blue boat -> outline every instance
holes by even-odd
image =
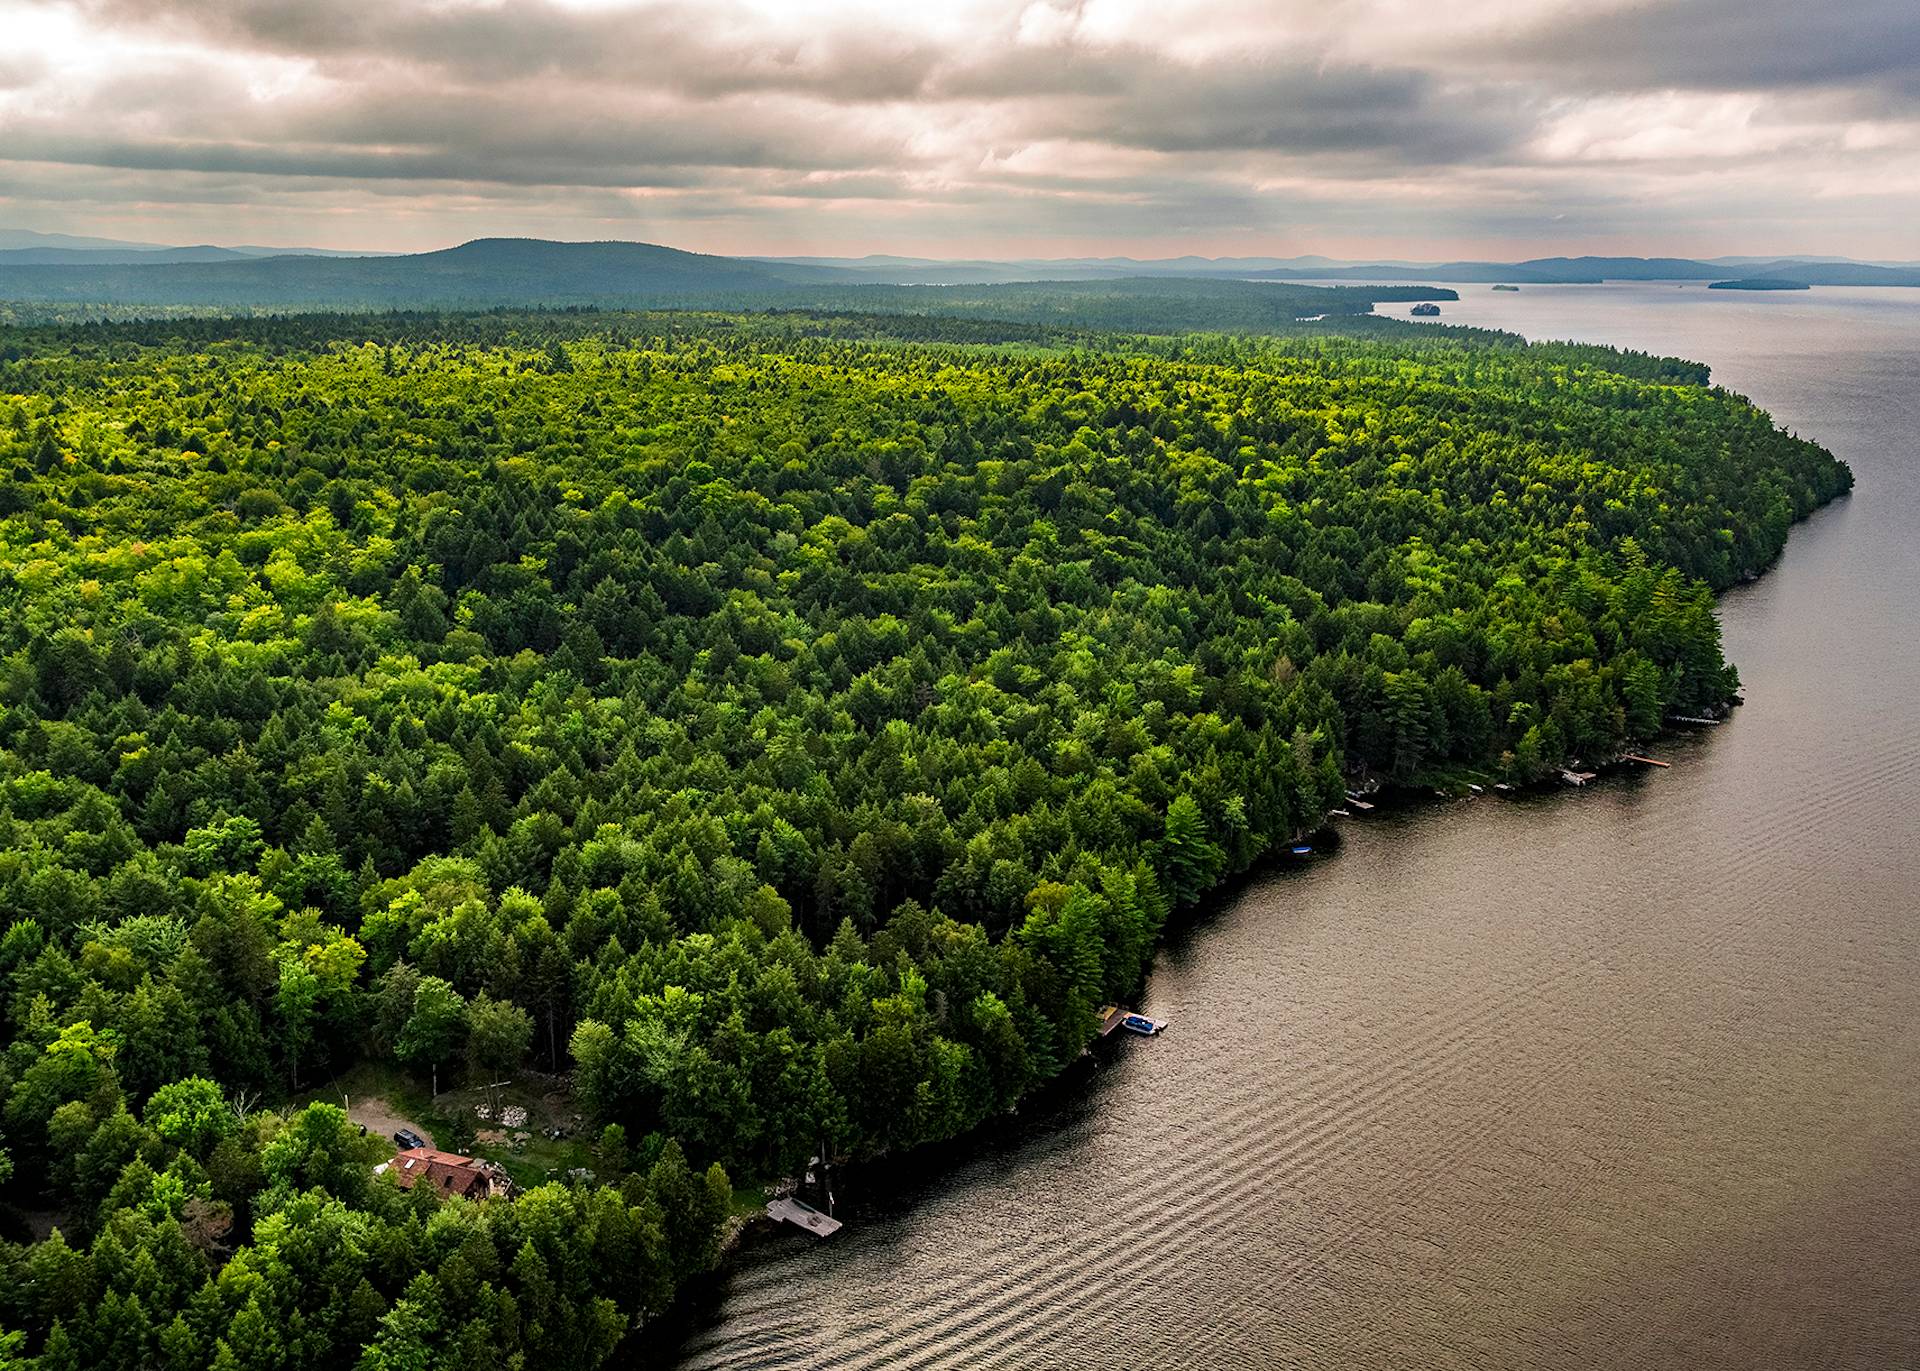
[[[1290,850],[1292,855],[1297,856],[1303,856],[1312,855],[1314,850],[1311,846],[1302,844],[1295,844]]]
[[[1162,1023],[1138,1013],[1130,1013],[1123,1016],[1120,1026],[1132,1032],[1145,1036],[1154,1036],[1166,1026]]]

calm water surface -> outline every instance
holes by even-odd
[[[1722,601],[1725,636],[1751,701],[1728,725],[1660,745],[1672,769],[1533,801],[1474,800],[1347,826],[1344,851],[1303,873],[1262,879],[1161,953],[1143,1007],[1174,1025],[1161,1040],[1124,1043],[1082,1087],[958,1156],[860,1197],[851,1229],[827,1246],[795,1234],[748,1251],[682,1349],[686,1368],[746,1367],[1888,1368],[1920,1365],[1920,485],[1920,291],[1822,290],[1784,297],[1628,286],[1462,290],[1443,318],[1686,355],[1854,465],[1854,495],[1796,530],[1780,567]]]

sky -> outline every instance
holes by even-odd
[[[1691,255],[1809,253],[1920,260],[1920,0],[695,0],[0,0],[0,226],[172,243],[215,242],[415,251],[493,235],[642,240],[722,253],[995,257],[1238,255],[1500,259],[1585,252]]]

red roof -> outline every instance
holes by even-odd
[[[478,1159],[426,1148],[399,1151],[390,1167],[401,1188],[411,1189],[424,1178],[439,1193],[478,1198],[491,1193],[492,1183],[487,1165]]]

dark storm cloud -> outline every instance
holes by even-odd
[[[86,10],[99,21],[198,37],[206,41],[340,66],[368,59],[406,65],[456,83],[553,76],[646,84],[652,89],[706,97],[748,92],[788,91],[844,103],[919,98],[942,55],[936,46],[914,38],[869,30],[837,30],[829,24],[803,39],[777,37],[726,4],[663,3],[633,10],[579,11],[539,0],[489,7],[395,3],[378,0],[158,0],[89,0]]]
[[[1526,128],[1509,120],[1509,101],[1489,101],[1486,93],[1442,98],[1433,77],[1421,71],[1336,66],[1321,61],[1185,63],[1138,44],[1092,49],[993,42],[955,50],[915,37],[822,23],[802,38],[773,33],[723,4],[661,4],[637,10],[579,12],[538,0],[490,8],[413,6],[369,0],[322,4],[289,0],[91,0],[95,17],[314,61],[331,73],[359,77],[377,94],[381,70],[400,72],[415,97],[435,87],[481,90],[502,99],[499,82],[545,82],[544,91],[518,87],[514,100],[573,103],[583,87],[639,88],[701,101],[794,94],[832,106],[997,101],[1020,104],[1025,135],[1078,137],[1152,150],[1179,152],[1234,149],[1394,152],[1416,160],[1480,155],[1510,145]]]
[[[1259,151],[1295,154],[1367,153],[1410,163],[1454,162],[1512,149],[1532,127],[1519,102],[1505,92],[1447,93],[1429,73],[1404,69],[1341,68],[1310,64],[1228,64],[1197,66],[1163,62],[1142,54],[1130,63],[1110,63],[1105,82],[1038,115],[1038,122],[1077,137],[1166,152]]]
[[[1792,0],[1692,0],[1688,3],[1640,3],[1613,10],[1543,18],[1505,47],[1505,56],[1554,73],[1584,90],[1691,88],[1740,91],[1821,88],[1883,90],[1920,98],[1920,0],[1844,0],[1839,4]]]
[[[877,239],[899,223],[942,235],[1271,234],[1317,223],[1360,234],[1387,228],[1558,238],[1568,221],[1621,230],[1712,220],[1720,207],[1765,204],[1757,189],[1796,175],[1807,195],[1862,221],[1914,165],[1904,120],[1920,114],[1920,0],[1850,0],[1837,11],[1764,0],[1531,0],[1448,0],[1444,12],[1401,0],[949,0],[937,9],[829,0],[407,0],[0,0],[0,34],[29,36],[0,50],[0,189],[18,204],[86,196],[85,175],[143,202],[215,205],[237,196],[307,214],[323,186],[343,205],[417,199],[416,215],[530,215],[523,222],[650,220],[768,226],[770,236],[820,221]]]
[[[368,63],[351,82],[326,82],[263,100],[251,93],[245,74],[216,61],[189,60],[161,68],[134,70],[82,97],[21,116],[9,126],[4,153],[11,158],[159,170],[236,171],[270,175],[611,186],[685,185],[696,181],[698,168],[773,168],[794,171],[850,172],[888,164],[900,157],[898,142],[886,130],[831,113],[823,117],[778,95],[765,100],[674,101],[645,90],[604,89],[583,100],[579,88],[516,90],[484,85],[431,85],[410,68],[389,63]]]
[[[128,72],[90,99],[17,119],[7,140],[13,158],[146,170],[485,184],[652,188],[701,185],[725,168],[794,173],[781,193],[817,199],[899,195],[902,179],[948,158],[942,174],[995,183],[1022,179],[996,162],[991,150],[1061,139],[1184,157],[1253,152],[1303,159],[1336,157],[1424,166],[1485,157],[1513,148],[1528,129],[1515,101],[1446,91],[1427,73],[1294,60],[1199,62],[1176,60],[1145,44],[1035,45],[1013,41],[1013,9],[993,40],[946,48],[922,37],[823,22],[797,37],[718,6],[652,5],[640,10],[576,11],[538,0],[482,8],[372,0],[319,4],[264,0],[86,0],[92,23],[193,45],[203,57]],[[250,72],[218,59],[252,55],[313,64],[321,79],[267,100],[249,91]],[[952,166],[939,123],[941,108],[965,111],[983,127],[980,169]]]

